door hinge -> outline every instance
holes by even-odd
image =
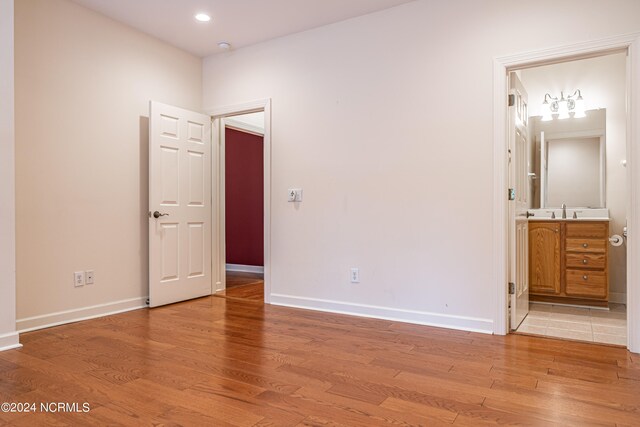
[[[514,188],[509,188],[508,191],[508,200],[511,201],[515,200],[516,196],[516,193]]]
[[[510,107],[515,105],[515,95],[513,94],[509,94],[508,97],[508,106]]]
[[[509,293],[510,295],[514,295],[515,293],[515,283],[511,282],[509,282]]]

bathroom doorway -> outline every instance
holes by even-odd
[[[510,103],[509,182],[509,296],[508,300],[509,328],[510,332],[627,346],[627,247],[626,236],[628,212],[627,127],[627,50],[595,56],[509,70]]]

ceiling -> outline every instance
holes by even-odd
[[[217,44],[222,41],[229,42],[234,49],[290,34],[295,33],[403,4],[414,0],[73,0],[74,2],[101,13],[201,57],[222,52]],[[209,23],[196,22],[194,15],[201,12],[211,15],[212,19]]]

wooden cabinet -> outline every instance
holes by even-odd
[[[529,222],[529,282],[530,294],[556,295],[560,295],[561,289],[561,255],[560,222]]]
[[[540,301],[602,306],[607,305],[609,289],[608,280],[608,222],[600,221],[583,221],[570,220],[566,221],[530,221],[529,226],[529,250],[530,296],[531,301]]]

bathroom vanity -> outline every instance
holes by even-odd
[[[609,230],[612,219],[606,196],[606,109],[588,111],[587,117],[576,120],[562,120],[544,121],[540,118],[532,118],[532,168],[529,174],[530,208],[527,214],[529,217],[529,300],[557,303],[607,307],[609,298]],[[621,214],[619,207],[615,205],[613,212],[617,215]]]
[[[529,290],[530,300],[546,302],[607,307],[608,303],[609,291],[608,265],[609,221],[597,219],[529,219]]]

